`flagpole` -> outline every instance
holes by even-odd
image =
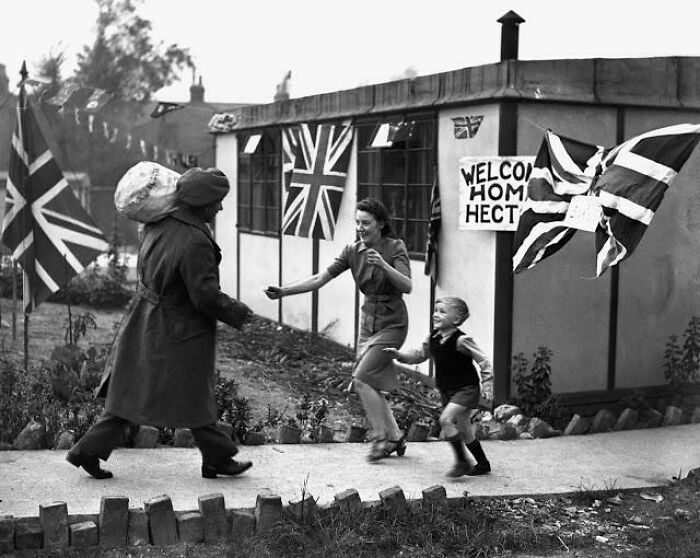
[[[12,288],[12,329],[13,343],[17,338],[17,289],[16,285],[17,269],[17,263],[13,257],[12,262],[11,272]]]
[[[27,283],[28,279],[28,275],[25,271],[23,274],[23,293],[24,319],[23,323],[24,351],[24,371],[28,373],[29,345],[29,323],[30,319],[27,310],[27,296],[31,301],[31,292]],[[28,72],[26,68],[26,62],[23,61],[20,73],[21,77],[20,92],[20,101],[18,115],[19,120],[18,125],[22,131],[21,138],[23,145],[23,151],[27,152],[24,148],[27,144],[26,135],[28,131],[24,125],[24,121],[26,108],[26,98],[24,90],[24,84],[28,76]],[[28,174],[24,172],[23,181],[23,190],[27,198],[27,188]],[[29,212],[24,211],[25,231],[29,229]]]

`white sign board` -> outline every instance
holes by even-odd
[[[577,195],[572,197],[563,223],[565,226],[590,232],[595,232],[601,220],[602,214],[602,207],[599,198],[591,196]]]
[[[527,183],[530,176],[535,158],[531,156],[495,156],[473,157],[460,157],[459,164],[459,182],[460,186],[459,199],[459,230],[481,230],[516,231],[518,223],[520,208],[527,195]]]

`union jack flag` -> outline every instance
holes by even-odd
[[[42,134],[32,107],[27,105],[23,85],[20,89],[17,111],[17,124],[12,138],[7,185],[5,216],[3,220],[1,241],[12,251],[12,258],[19,262],[23,271],[24,311],[30,313],[53,292],[57,291],[101,253],[108,249],[108,244],[103,234],[80,204],[52,155]]]
[[[439,236],[441,225],[441,202],[438,181],[438,176],[437,169],[434,169],[434,175],[433,184],[431,192],[431,208],[426,247],[426,257],[424,269],[424,274],[430,276],[434,282],[437,282],[439,269],[438,264]]]
[[[629,257],[640,241],[662,201],[666,191],[678,174],[700,140],[700,125],[680,124],[650,131],[634,137],[614,148],[603,161],[603,173],[593,187],[603,207],[602,222],[596,231],[597,277],[610,267]]]
[[[300,124],[298,142],[291,179],[288,188],[282,222],[283,234],[332,240],[347,176],[347,172],[350,156],[353,130],[351,125],[338,125],[328,124],[316,125]]]
[[[463,139],[472,138],[476,135],[484,117],[483,115],[476,115],[474,116],[465,116],[452,118],[454,125],[454,135],[456,139]]]
[[[537,155],[527,187],[527,198],[522,207],[514,240],[513,270],[515,274],[533,267],[541,260],[551,255],[563,247],[577,231],[565,224],[565,219],[572,197],[588,193],[595,177],[600,171],[602,159],[607,151],[601,146],[591,145],[557,135],[547,130]]]

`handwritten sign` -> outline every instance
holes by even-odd
[[[459,230],[485,230],[512,231],[516,230],[521,206],[527,195],[527,184],[533,167],[534,157],[516,156],[506,157],[462,157],[459,161],[460,206],[459,213]]]

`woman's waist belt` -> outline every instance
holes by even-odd
[[[365,300],[368,302],[388,302],[402,299],[402,295],[388,295],[370,294],[365,296]]]

